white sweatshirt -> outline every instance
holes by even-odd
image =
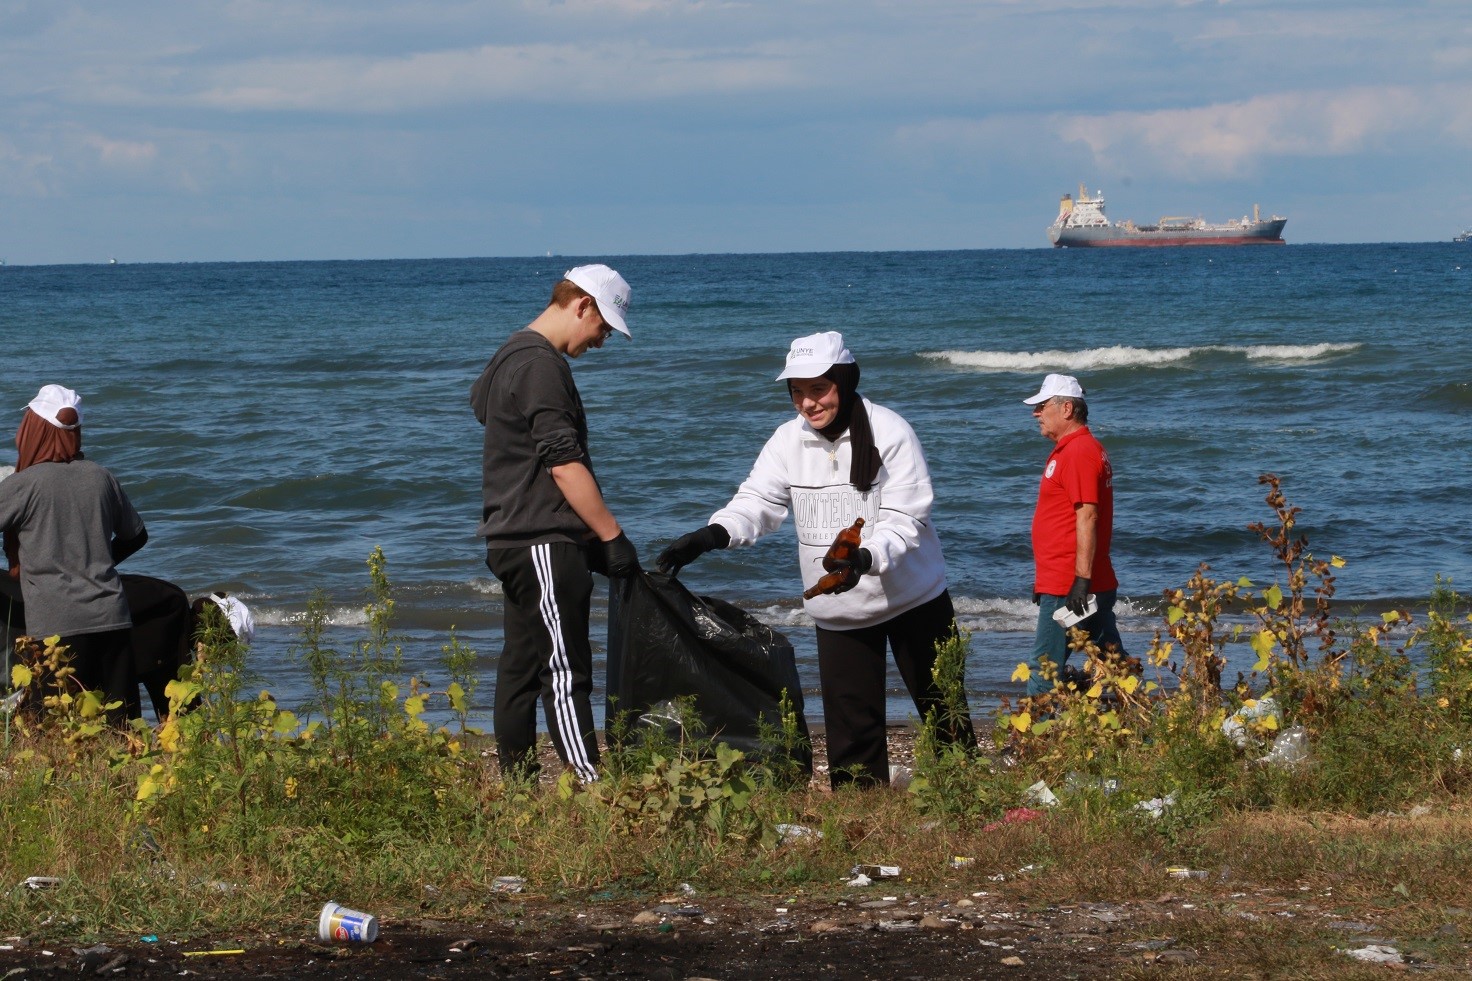
[[[870,551],[874,565],[850,592],[805,600],[806,611],[825,629],[848,630],[880,624],[939,595],[946,587],[945,566],[938,537],[930,519],[933,494],[927,463],[915,433],[902,416],[864,400],[882,465],[871,489],[862,494],[850,482],[851,441],[848,432],[831,444],[798,416],[779,427],[764,446],[751,472],[729,503],[709,520],[730,532],[732,547],[745,546],[780,527],[790,509],[795,517],[803,589],[811,586],[825,573],[820,562],[838,533],[863,516],[862,546]]]

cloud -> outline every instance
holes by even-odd
[[[350,56],[258,59],[210,70],[191,83],[162,74],[140,84],[136,77],[90,93],[92,102],[133,106],[169,105],[231,111],[313,111],[373,113],[511,101],[541,103],[574,99],[605,104],[781,90],[799,81],[798,59],[780,43],[734,52],[656,48],[642,43],[560,44],[496,45],[377,58]]]
[[[101,162],[106,165],[134,167],[150,163],[157,157],[157,147],[154,143],[110,139],[96,134],[83,137],[83,143],[96,151]]]
[[[1409,140],[1469,144],[1472,132],[1472,84],[1366,87],[1339,90],[1269,94],[1235,102],[1188,108],[1085,114],[1059,114],[1052,120],[1055,133],[1065,141],[1085,143],[1099,167],[1115,172],[1162,173],[1180,177],[1237,177],[1251,172],[1274,157],[1336,157],[1392,150]]]

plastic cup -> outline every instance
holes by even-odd
[[[376,916],[342,906],[334,902],[329,902],[324,905],[319,918],[319,938],[325,941],[347,941],[371,943],[377,939],[378,925]]]
[[[1054,620],[1065,629],[1070,628],[1098,612],[1098,606],[1095,594],[1087,594],[1084,615],[1075,614],[1065,606],[1058,608],[1052,615]]]

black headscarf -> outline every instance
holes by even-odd
[[[835,383],[839,391],[839,406],[834,421],[819,432],[826,440],[835,441],[846,432],[850,433],[851,453],[850,481],[860,492],[871,490],[882,460],[875,446],[871,425],[861,397],[857,392],[860,376],[860,369],[857,363],[832,365],[822,376]]]

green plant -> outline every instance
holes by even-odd
[[[196,663],[168,687],[174,711],[160,729],[148,771],[139,778],[137,796],[142,815],[177,834],[230,832],[231,841],[259,841],[298,829],[330,830],[332,847],[404,833],[448,813],[462,813],[469,803],[458,790],[460,772],[475,762],[445,730],[432,731],[422,718],[433,694],[412,677],[402,698],[394,675],[402,656],[392,632],[393,604],[382,551],[376,548],[369,560],[370,586],[367,633],[345,653],[324,645],[326,598],[318,594],[309,605],[299,652],[308,665],[324,718],[303,725],[294,714],[280,709],[268,693],[247,696],[246,650],[220,618],[207,618]]]
[[[474,650],[461,644],[455,632],[455,627],[451,624],[449,640],[441,649],[441,662],[449,678],[445,694],[452,711],[458,719],[460,733],[465,734],[480,734],[480,730],[471,727],[468,721],[473,697],[478,687],[479,679],[474,670],[478,656]]]
[[[799,723],[799,716],[786,688],[781,691],[778,706],[778,725],[773,725],[765,716],[758,718],[758,737],[761,748],[759,774],[764,783],[780,789],[789,790],[806,785],[811,776],[812,762],[811,741]]]
[[[937,643],[932,675],[941,696],[941,704],[929,710],[916,737],[915,770],[908,789],[920,813],[964,819],[988,816],[998,812],[1002,801],[1015,797],[1015,780],[1000,779],[991,761],[978,754],[975,744],[958,737],[971,733],[968,702],[965,693],[965,670],[970,648],[970,634],[954,624],[948,637]]]
[[[54,730],[62,733],[66,742],[72,744],[95,739],[108,731],[110,713],[115,719],[122,702],[104,702],[102,693],[84,688],[71,665],[70,652],[57,635],[43,639],[24,637],[18,639],[9,678],[15,707],[7,713],[7,726],[13,721],[21,735],[31,735],[44,730]]]

